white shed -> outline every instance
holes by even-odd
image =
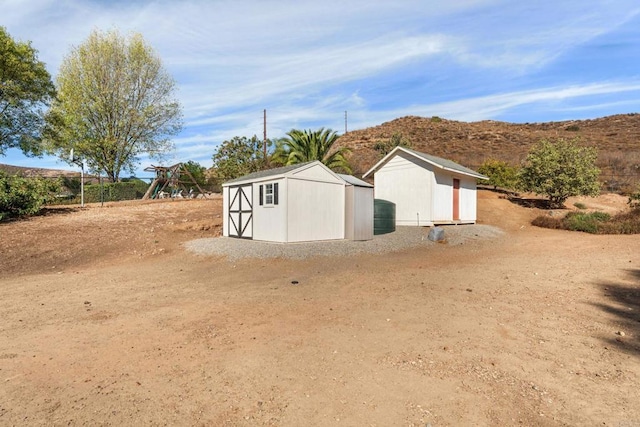
[[[352,176],[336,174],[319,161],[315,161],[257,172],[223,183],[223,236],[278,242],[294,242],[343,239],[366,240],[373,238],[373,186]]]
[[[430,226],[440,224],[460,224],[476,222],[477,201],[477,179],[489,179],[472,170],[451,161],[398,146],[364,174],[364,178],[374,175],[375,198],[393,202],[396,206],[396,225],[407,225]]]

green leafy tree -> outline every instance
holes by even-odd
[[[183,167],[188,171],[199,186],[203,187],[207,185],[206,167],[202,166],[197,162],[191,160],[183,164]]]
[[[173,148],[170,138],[181,130],[182,124],[181,106],[175,97],[175,82],[164,68],[160,59],[139,33],[125,39],[116,31],[102,32],[94,31],[83,44],[74,48],[64,60],[57,79],[58,96],[48,116],[47,138],[50,151],[69,161],[69,152],[73,148],[77,157],[86,161],[91,171],[105,173],[111,181],[119,181],[121,171],[133,172],[141,154],[147,154],[152,158],[160,160]]]
[[[255,135],[250,138],[237,136],[223,142],[217,149],[212,158],[216,178],[222,182],[261,170],[267,167],[268,159],[264,155],[264,141],[259,139]],[[272,145],[271,141],[267,139],[267,152]]]
[[[50,76],[45,67],[44,63],[37,59],[37,51],[27,42],[17,42],[13,40],[4,27],[0,27],[0,156],[9,148],[19,147],[25,154],[40,154],[40,144],[41,130],[44,124],[43,111],[55,96],[55,89]]]
[[[9,218],[35,214],[47,203],[51,201],[54,195],[60,188],[60,184],[58,181],[37,177],[27,178],[15,175],[11,176],[0,170],[0,221]]]
[[[561,139],[555,142],[543,140],[531,149],[526,159],[525,165],[521,168],[518,175],[519,187],[524,191],[530,191],[548,197],[552,205],[562,207],[568,197],[581,195],[586,196],[595,196],[599,194],[600,186],[598,179],[600,171],[595,165],[597,157],[597,152],[595,148],[585,147],[579,145],[577,140],[568,141]]]
[[[394,149],[398,146],[409,148],[411,148],[411,144],[409,140],[403,137],[401,133],[395,132],[388,141],[383,142],[379,142],[374,145],[374,150],[381,154],[381,158],[385,156]]]
[[[516,189],[518,184],[518,168],[510,165],[507,162],[491,158],[484,161],[482,165],[478,168],[478,172],[488,177],[490,181],[485,181],[487,185],[491,185],[495,188],[501,188],[511,190]]]
[[[317,160],[333,170],[341,172],[352,173],[351,168],[346,156],[350,151],[347,147],[342,147],[334,150],[334,145],[339,137],[336,132],[329,129],[321,128],[315,131],[309,130],[298,130],[294,129],[287,133],[287,137],[277,141],[275,150],[271,160],[274,164],[289,165]]]

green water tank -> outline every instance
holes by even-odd
[[[374,199],[374,235],[379,235],[393,232],[395,231],[396,213],[396,208],[395,203],[381,199]]]

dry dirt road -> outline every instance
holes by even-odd
[[[511,425],[640,427],[640,245],[639,236],[599,236],[534,228],[528,223],[538,212],[511,203],[490,192],[480,191],[479,222],[501,227],[506,233],[501,238],[471,241],[458,246],[444,244],[387,254],[299,260],[275,259],[228,261],[222,256],[193,256],[181,244],[192,239],[220,234],[221,200],[139,203],[56,210],[45,216],[0,225],[0,425],[9,425],[414,426]],[[606,210],[624,206],[624,199],[611,195],[584,202]]]

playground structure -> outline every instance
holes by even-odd
[[[155,172],[156,177],[151,184],[142,199],[173,198],[195,198],[199,193],[202,197],[207,198],[205,191],[199,185],[191,173],[185,168],[183,163],[178,163],[171,166],[152,166],[143,169],[148,172]],[[194,187],[198,189],[198,194],[195,193]]]

